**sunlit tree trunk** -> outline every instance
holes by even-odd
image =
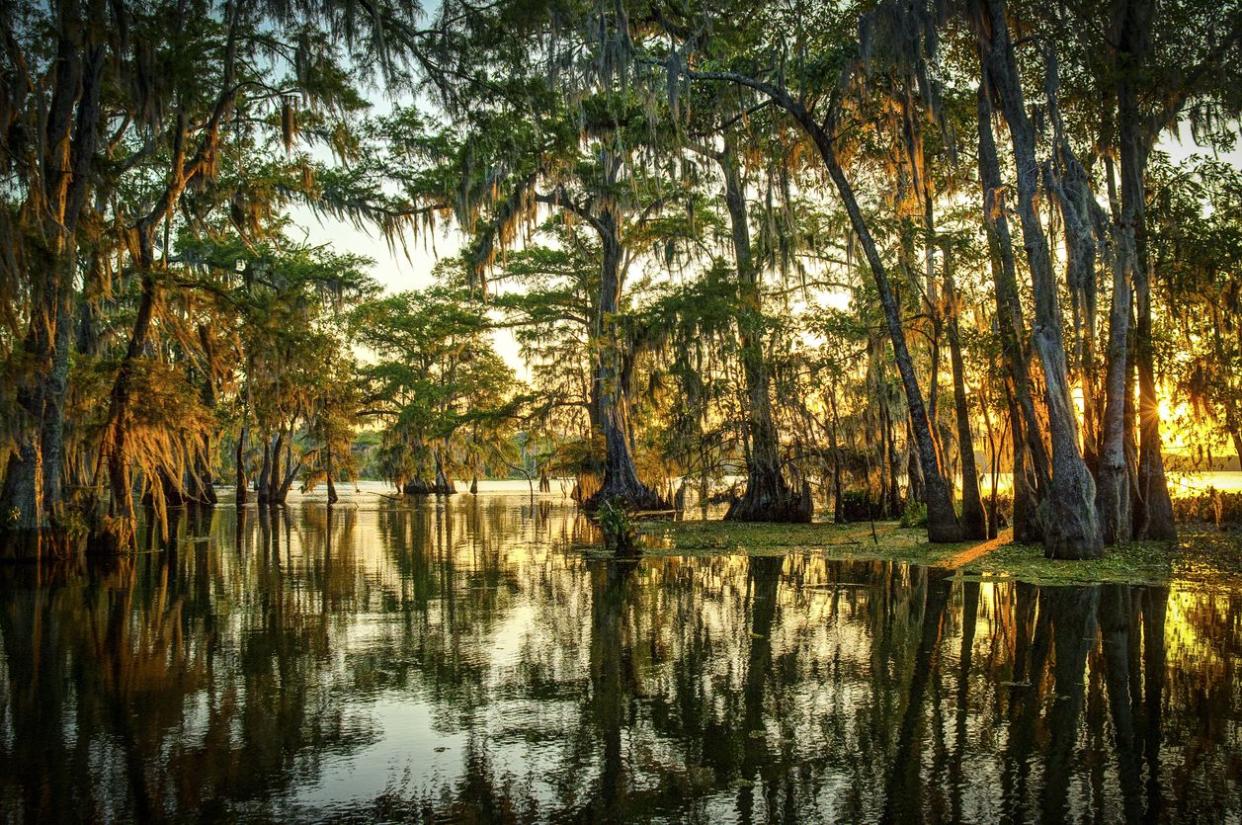
[[[980,35],[982,67],[999,97],[1009,129],[1017,168],[1018,210],[1031,271],[1036,310],[1033,339],[1044,370],[1053,466],[1050,486],[1040,505],[1045,551],[1050,558],[1078,559],[1099,557],[1103,549],[1095,506],[1095,484],[1079,452],[1077,422],[1070,396],[1055,278],[1047,239],[1037,211],[1039,169],[1035,156],[1035,132],[1026,112],[1009,34],[1004,0],[980,0]]]
[[[1106,399],[1102,430],[1103,439],[1097,475],[1098,482],[1097,503],[1103,541],[1108,544],[1129,541],[1132,527],[1130,472],[1126,455],[1125,435],[1128,338],[1131,309],[1130,287],[1126,274],[1133,250],[1122,231],[1121,246],[1116,252],[1116,259],[1113,265],[1113,287],[1107,356]]]
[[[1040,493],[1048,488],[1050,477],[1049,463],[1030,385],[1027,351],[1023,342],[1026,334],[1018,287],[1012,239],[1001,195],[1003,186],[992,124],[992,106],[986,79],[977,89],[979,164],[984,224],[987,235],[998,328],[1008,381],[1006,391],[1009,402],[1013,435],[1013,524],[1015,541],[1030,543],[1042,540],[1037,504]],[[1035,482],[1028,484],[1028,470]],[[1027,466],[1028,455],[1032,466]]]

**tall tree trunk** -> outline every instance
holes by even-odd
[[[799,495],[792,490],[782,475],[779,448],[780,442],[771,407],[769,371],[764,354],[762,304],[758,271],[752,255],[745,190],[741,176],[733,137],[726,134],[724,151],[715,156],[724,176],[726,204],[729,212],[740,299],[739,323],[741,339],[741,359],[746,382],[748,454],[746,489],[742,496],[731,504],[725,518],[730,520],[768,522],[792,522],[809,520],[810,507],[801,507]]]
[[[1113,295],[1110,318],[1105,407],[1101,442],[1093,446],[1090,438],[1084,439],[1088,449],[1100,450],[1095,467],[1097,485],[1096,506],[1100,521],[1101,538],[1105,544],[1128,541],[1130,534],[1130,493],[1124,446],[1124,426],[1126,350],[1130,313],[1129,274],[1133,272],[1134,258],[1133,234],[1123,226],[1112,251]],[[1064,223],[1068,253],[1067,279],[1072,296],[1088,296],[1084,308],[1094,314],[1094,293],[1096,245],[1093,233],[1092,207],[1098,209],[1085,171],[1069,144],[1059,109],[1059,78],[1055,50],[1045,49],[1045,92],[1054,132],[1054,161],[1045,168],[1046,189],[1055,194]],[[1090,364],[1084,364],[1084,406],[1090,407],[1091,391],[1086,375],[1092,371]],[[1094,324],[1076,317],[1076,335],[1083,337],[1080,325],[1090,323],[1089,337],[1094,337]]]
[[[890,284],[887,272],[853,190],[839,163],[832,133],[834,122],[823,123],[783,88],[726,73],[702,74],[683,70],[688,77],[741,83],[764,93],[794,118],[815,143],[849,216],[851,226],[863,249],[877,287],[906,396],[927,489],[929,539],[935,542],[958,541],[961,531],[948,487],[941,473],[937,459],[935,442],[903,330],[901,313]]]
[[[1126,262],[1133,251],[1123,232],[1122,238],[1113,267],[1113,292],[1110,317],[1105,413],[1103,423],[1103,441],[1098,470],[1097,509],[1099,513],[1103,542],[1110,544],[1129,541],[1132,532],[1130,473],[1126,455],[1126,430],[1127,350],[1131,308],[1130,287],[1126,275]]]
[[[271,466],[266,499],[268,504],[272,505],[284,502],[280,495],[280,490],[283,480],[281,457],[281,451],[284,445],[285,436],[283,429],[278,429],[271,452]]]
[[[896,447],[892,413],[883,402],[881,407],[884,435],[882,442],[886,453],[881,460],[887,464],[887,487],[884,491],[885,503],[885,508],[892,518],[900,518],[903,509],[898,479],[900,470],[900,455]]]
[[[1012,388],[1007,386],[1006,391],[1009,408],[1013,457],[1012,464],[1012,517],[1014,542],[1029,544],[1042,542],[1042,534],[1037,509],[1037,495],[1030,480],[1030,471],[1027,465],[1029,449],[1024,439],[1026,431],[1021,410]]]
[[[64,406],[67,392],[69,372],[69,354],[72,337],[73,297],[73,271],[76,258],[75,254],[68,256],[69,264],[62,278],[65,285],[58,300],[52,366],[43,395],[44,405],[40,438],[43,457],[43,500],[45,509],[49,515],[57,512],[64,502],[63,478],[64,470]]]
[[[1153,0],[1125,0],[1118,20],[1116,62],[1119,149],[1121,176],[1122,233],[1133,247],[1133,278],[1137,320],[1135,332],[1136,356],[1139,387],[1139,434],[1138,491],[1141,504],[1135,515],[1135,533],[1140,538],[1174,540],[1177,536],[1162,454],[1159,407],[1155,380],[1150,277],[1146,238],[1145,209],[1145,170],[1152,137],[1144,127],[1135,86],[1136,75],[1144,70],[1145,58],[1150,48],[1151,23],[1155,5]]]
[[[30,374],[18,387],[18,403],[29,417],[19,433],[17,449],[10,457],[0,492],[0,530],[36,530],[46,525],[47,516],[56,514],[62,502],[64,411],[74,300],[74,285],[78,249],[76,231],[90,185],[99,131],[101,82],[105,53],[101,27],[107,16],[103,0],[90,0],[84,21],[77,1],[58,4],[55,72],[43,126],[42,187],[43,254],[33,254],[31,324],[23,345],[32,365]]]
[[[1026,329],[1019,293],[1012,239],[1001,195],[1004,190],[992,124],[992,105],[986,80],[977,89],[979,150],[978,161],[982,191],[984,226],[987,234],[999,332],[1010,388],[1017,413],[1013,420],[1017,426],[1015,445],[1027,445],[1020,451],[1031,456],[1036,482],[1030,504],[1037,505],[1037,495],[1050,485],[1050,467],[1031,390],[1028,369],[1029,356],[1024,343]],[[1040,536],[1037,513],[1032,505],[1027,535]]]
[[[140,232],[140,246],[141,289],[139,306],[126,351],[112,388],[106,433],[101,457],[105,463],[109,479],[111,516],[133,524],[134,514],[130,468],[126,446],[127,420],[137,362],[145,347],[157,294],[150,234]],[[118,535],[118,540],[125,537]]]
[[[263,505],[268,502],[271,473],[271,445],[265,433],[262,438],[263,444],[263,455],[259,474],[256,483],[257,504]]]
[[[1081,379],[1084,411],[1083,455],[1089,469],[1095,471],[1101,440],[1095,428],[1095,370],[1091,348],[1095,337],[1097,244],[1095,235],[1097,226],[1103,228],[1103,221],[1097,218],[1101,212],[1091,188],[1089,176],[1070,145],[1059,107],[1059,71],[1056,50],[1050,44],[1044,48],[1045,68],[1044,88],[1048,112],[1053,128],[1053,158],[1044,167],[1045,187],[1059,207],[1064,229],[1067,255],[1067,278],[1072,310],[1074,342],[1074,365]]]
[[[599,308],[595,332],[600,347],[596,356],[597,414],[605,446],[604,478],[600,488],[585,504],[590,511],[606,501],[618,501],[634,509],[668,509],[657,493],[639,480],[632,455],[628,397],[630,369],[624,331],[618,322],[622,284],[622,249],[617,232],[616,216],[611,211],[605,211],[597,217],[603,249]]]
[[[946,247],[942,266],[945,292],[949,307],[946,326],[949,345],[954,392],[954,400],[962,479],[962,527],[964,539],[986,539],[988,530],[979,489],[978,476],[971,431],[965,381],[965,371],[961,348],[959,329],[960,300],[957,294],[950,253]]]
[[[240,432],[235,453],[235,504],[238,508],[245,504],[247,497],[247,481],[244,458],[245,446],[248,434],[248,425],[243,425]]]
[[[1098,558],[1103,550],[1095,505],[1095,484],[1079,452],[1077,422],[1070,396],[1055,277],[1046,236],[1037,211],[1039,169],[1035,158],[1035,131],[1027,116],[1008,28],[1004,0],[981,1],[989,17],[980,28],[982,67],[999,96],[1009,128],[1017,168],[1018,208],[1035,293],[1036,321],[1033,338],[1044,369],[1053,465],[1051,484],[1041,506],[1045,553],[1050,558],[1071,559]]]

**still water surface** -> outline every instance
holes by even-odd
[[[364,493],[333,511],[311,500],[272,512],[221,507],[207,518],[181,518],[174,547],[106,565],[0,568],[0,822],[835,822],[1241,822],[1242,798],[1242,593],[1125,586],[1072,588],[972,581],[901,563],[828,561],[820,551],[793,551],[782,557],[717,556],[614,561],[583,554],[589,529],[560,498],[481,494],[401,507]]]

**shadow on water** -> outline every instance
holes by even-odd
[[[143,531],[137,554],[108,562],[0,567],[0,822],[158,821],[645,822],[1225,822],[1242,818],[1242,594],[1134,586],[1052,587],[977,581],[895,563],[831,561],[816,553],[623,560],[586,557],[575,549],[592,529],[561,503],[517,497],[460,496],[408,506],[370,504],[184,512],[170,524],[171,538]]]

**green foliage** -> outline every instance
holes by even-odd
[[[636,548],[637,532],[636,526],[623,506],[619,503],[609,500],[602,503],[596,511],[596,518],[604,537],[606,548],[615,553],[630,553]]]
[[[495,351],[490,335],[491,323],[486,311],[461,287],[454,287],[447,268],[443,273],[448,283],[423,290],[378,298],[359,306],[352,317],[358,341],[374,352],[377,358],[363,369],[368,406],[384,426],[381,464],[385,476],[401,484],[407,481],[432,479],[437,472],[475,476],[491,473],[505,476],[514,460],[513,430],[524,401],[514,372]]]
[[[921,501],[915,500],[907,500],[901,515],[900,524],[903,528],[914,528],[925,527],[927,523],[927,509],[926,504]]]

